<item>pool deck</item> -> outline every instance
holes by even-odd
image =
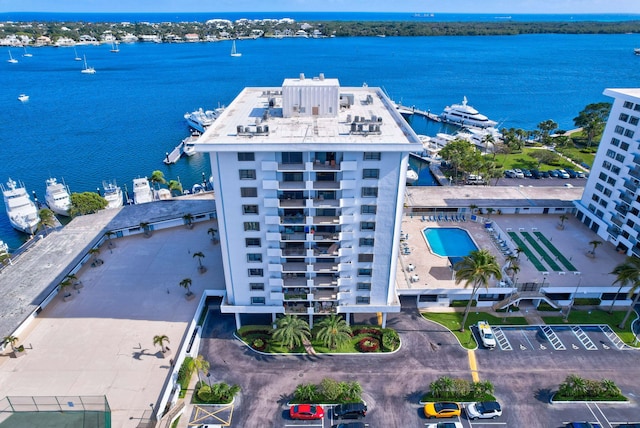
[[[568,271],[563,273],[550,271],[546,274],[539,270],[529,261],[523,252],[520,256],[520,270],[515,276],[518,283],[537,283],[545,286],[558,287],[559,292],[573,292],[578,284],[582,287],[611,287],[612,291],[616,291],[618,286],[611,286],[616,276],[609,274],[614,266],[624,261],[627,256],[617,253],[610,243],[605,242],[597,248],[595,257],[588,257],[587,252],[593,249],[589,242],[602,239],[572,216],[564,222],[564,229],[558,229],[559,215],[492,215],[490,219],[503,231],[501,238],[506,240],[510,248],[514,249],[518,246],[505,234],[508,229],[518,232],[541,232],[577,269],[578,274]],[[487,249],[496,256],[500,266],[506,266],[507,259],[493,239],[484,224],[470,221],[467,215],[467,222],[444,222],[422,221],[422,215],[404,216],[402,224],[402,232],[409,235],[406,241],[412,254],[401,254],[397,272],[397,284],[400,294],[417,294],[437,290],[448,290],[464,288],[462,284],[456,286],[448,259],[434,254],[429,249],[423,230],[428,227],[459,227],[468,231],[478,248]],[[415,275],[419,277],[417,281],[410,280]],[[495,287],[500,287],[499,281],[495,281]],[[413,265],[414,269],[410,272],[409,265]]]

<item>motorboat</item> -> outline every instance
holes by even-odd
[[[71,206],[70,192],[66,185],[58,182],[56,178],[52,177],[46,180],[45,201],[47,205],[54,213],[65,216],[69,216],[69,210]]]
[[[171,191],[168,189],[163,188],[159,189],[157,193],[158,195],[158,199],[161,200],[167,200],[172,198]]]
[[[37,206],[31,199],[28,194],[26,189],[23,184],[19,184],[10,178],[5,185],[0,185],[2,191],[7,214],[11,224],[15,229],[31,235],[37,230],[40,220]]]
[[[153,193],[148,180],[145,176],[142,178],[137,178],[133,180],[133,188],[134,196],[133,194],[134,204],[141,204],[151,202],[153,201]]]
[[[492,127],[482,128],[468,126],[463,128],[455,134],[456,137],[467,141],[473,144],[483,152],[488,153],[492,153],[494,150],[495,144],[502,141],[502,133],[496,128]]]
[[[191,156],[195,154],[196,154],[195,144],[196,144],[199,139],[201,135],[200,133],[194,132],[188,137],[182,140],[183,149],[183,153],[187,156]]]
[[[103,182],[103,198],[107,200],[108,204],[106,208],[109,209],[118,208],[123,206],[123,196],[121,188],[114,182]]]
[[[634,48],[634,54],[636,55],[640,55],[640,48]]]
[[[406,176],[406,183],[411,185],[418,181],[419,176],[418,173],[409,166],[408,165]]]
[[[211,125],[217,119],[224,109],[225,108],[221,107],[214,110],[206,110],[206,111],[201,108],[190,113],[186,113],[184,117],[190,127],[195,130],[201,133],[204,133],[207,127]]]
[[[18,97],[18,100],[22,102],[27,102],[29,99],[29,95],[24,94],[20,94]]]
[[[195,194],[204,193],[206,190],[204,186],[201,184],[197,183],[193,185],[191,190],[191,194]]]
[[[86,74],[95,74],[96,72],[96,71],[93,67],[89,67],[86,60],[86,54],[84,57],[84,67],[81,71],[81,73]]]
[[[463,126],[473,126],[482,128],[493,127],[497,125],[497,122],[488,119],[487,116],[480,114],[476,109],[469,105],[465,95],[461,104],[455,104],[446,107],[440,117],[443,122],[457,124]]]
[[[0,256],[4,254],[8,254],[9,253],[9,249],[8,244],[4,243],[1,239],[0,242]]]

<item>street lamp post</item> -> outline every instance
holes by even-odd
[[[580,274],[579,279],[573,294],[572,297],[569,307],[566,314],[564,318],[565,321],[569,321],[568,320],[570,313],[575,301],[575,297],[577,293],[581,283],[582,276]]]

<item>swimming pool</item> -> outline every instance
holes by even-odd
[[[429,247],[434,254],[444,257],[463,257],[468,256],[470,252],[478,249],[478,248],[467,231],[460,228],[425,228],[423,232]]]

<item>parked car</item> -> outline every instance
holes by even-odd
[[[313,420],[314,419],[324,419],[324,410],[321,406],[305,404],[298,404],[300,405],[295,405],[290,408],[290,415],[291,419]]]
[[[581,171],[576,171],[577,174],[577,178],[586,178],[586,176],[585,172]]]
[[[499,403],[495,401],[488,401],[486,402],[474,402],[467,405],[465,409],[467,415],[470,420],[481,419],[494,419],[502,415],[502,411],[501,407]]]
[[[516,174],[515,171],[511,170],[505,170],[504,173],[505,177],[508,178],[516,178]]]
[[[427,418],[447,418],[451,417],[460,416],[461,412],[460,404],[453,402],[430,402],[424,405],[424,413]]]
[[[559,170],[558,171],[558,176],[563,179],[569,179],[570,177],[570,176],[565,170],[561,169]]]
[[[640,423],[630,423],[628,424],[624,424],[616,425],[616,427],[614,428],[640,428]]]
[[[536,179],[541,179],[542,177],[541,172],[536,169],[532,169],[531,172],[533,178]]]
[[[521,169],[514,169],[515,177],[518,178],[523,178],[525,177],[524,174]]]
[[[560,177],[559,176],[559,171],[557,170],[550,170],[549,173],[550,176],[556,178]]]
[[[549,178],[550,176],[549,172],[547,171],[541,171],[540,174],[542,178]]]
[[[522,173],[524,174],[524,177],[529,178],[533,177],[532,176],[532,174],[530,170],[526,169],[522,169]]]
[[[366,404],[362,403],[349,403],[345,404],[339,404],[333,408],[333,415],[335,419],[357,419],[366,416],[367,408]]]
[[[439,422],[435,424],[428,424],[427,423],[426,428],[463,428],[463,427],[462,423],[458,422]]]
[[[332,425],[331,428],[365,428],[365,424],[361,422],[351,422],[349,423],[341,423]]]
[[[578,176],[577,172],[574,170],[569,168],[565,168],[565,170],[569,175],[570,178],[577,178]]]
[[[601,424],[594,424],[584,421],[586,422],[571,422],[566,424],[564,428],[601,428]]]

